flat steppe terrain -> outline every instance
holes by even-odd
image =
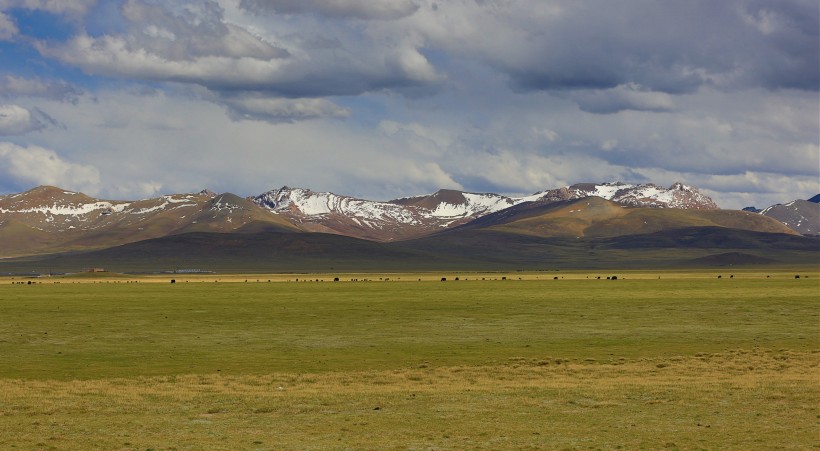
[[[726,269],[655,271],[465,273],[174,275],[140,277],[105,273],[34,279],[0,278],[0,445],[0,449],[741,449],[808,449],[820,446],[820,272],[815,268]]]

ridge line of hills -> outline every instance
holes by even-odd
[[[380,261],[378,266],[482,266],[487,264],[532,266],[562,258],[562,264],[600,264],[588,257],[605,248],[607,256],[646,254],[648,249],[677,249],[673,260],[707,258],[729,252],[737,260],[782,262],[815,259],[818,240],[806,238],[768,215],[748,211],[722,210],[696,188],[677,183],[668,188],[649,185],[609,184],[579,184],[517,198],[488,193],[481,194],[442,189],[434,194],[379,202],[285,187],[249,198],[208,192],[169,195],[134,202],[101,200],[53,187],[38,187],[23,193],[0,196],[0,256],[12,262],[73,258],[76,264],[145,259],[154,252],[153,262],[165,261],[159,255],[189,255],[197,261],[219,266],[230,260],[242,267],[242,258],[232,260],[225,255],[244,255],[257,264],[286,255],[291,263],[299,261],[308,266],[322,266],[335,260],[338,267],[355,261],[359,267]],[[819,208],[820,204],[796,200],[786,206],[802,209],[804,202]],[[257,250],[268,249],[267,259],[246,246],[255,242]],[[811,222],[810,212],[801,214],[801,223]],[[709,251],[699,243],[713,243]],[[184,243],[202,250],[185,249]],[[683,241],[684,235],[698,238]]]

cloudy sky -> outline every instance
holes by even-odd
[[[0,0],[0,193],[19,192],[44,183],[112,199],[132,199],[205,189],[249,196],[286,185],[380,200],[450,188],[478,192],[529,193],[579,182],[686,183],[699,187],[725,208],[760,207],[820,193],[820,18],[817,0],[317,0]]]

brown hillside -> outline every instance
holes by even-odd
[[[763,232],[795,234],[791,229],[776,221],[754,213],[730,210],[699,210],[665,209],[638,207],[627,207],[620,204],[595,197],[583,199],[521,210],[517,215],[499,216],[497,223],[483,224],[482,228],[497,231],[543,237],[609,237],[646,234],[665,230],[689,227],[720,227]]]

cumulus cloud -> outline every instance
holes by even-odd
[[[181,12],[171,11],[166,5],[150,4],[136,0],[129,0],[123,7],[123,14],[130,26],[127,34],[95,36],[81,34],[62,44],[40,42],[35,45],[42,54],[79,67],[89,73],[124,78],[197,84],[215,90],[262,90],[285,97],[311,97],[358,94],[371,90],[417,85],[437,81],[437,75],[425,57],[414,48],[399,46],[374,53],[364,53],[353,58],[319,50],[314,54],[308,49],[302,49],[297,56],[285,49],[269,42],[241,27],[225,22],[221,8],[214,2],[198,2],[196,7],[184,7]]]
[[[17,105],[0,105],[0,136],[9,135],[20,135],[35,131],[42,130],[49,126],[58,126],[59,124],[52,118],[41,110],[34,108],[30,110]]]
[[[23,147],[9,142],[0,142],[0,173],[5,178],[26,184],[37,185],[52,185],[91,193],[95,193],[99,187],[100,175],[98,170],[94,166],[77,164],[66,161],[59,156],[55,151],[36,146]]]
[[[241,118],[257,119],[265,117],[274,121],[291,121],[323,117],[342,117],[349,114],[322,96],[359,95],[367,92],[394,89],[398,90],[434,84],[443,79],[423,53],[408,40],[370,45],[353,53],[343,48],[311,45],[316,39],[288,38],[293,48],[287,49],[270,33],[265,34],[251,26],[242,26],[226,21],[224,11],[217,2],[155,2],[140,0],[127,0],[120,9],[127,25],[124,33],[93,36],[84,32],[62,43],[39,41],[34,44],[41,54],[80,68],[89,74],[150,82],[171,82],[207,88],[210,96],[226,106],[234,119]],[[344,7],[365,8],[364,3],[351,3]],[[384,6],[371,8],[379,12]]]
[[[254,13],[302,14],[311,13],[331,17],[389,20],[409,16],[420,8],[413,0],[383,0],[379,1],[361,0],[240,0],[240,7]]]
[[[83,33],[64,43],[39,42],[35,45],[43,54],[80,67],[91,74],[155,81],[168,81],[199,84],[204,86],[241,88],[245,86],[263,83],[268,78],[275,77],[282,67],[282,59],[287,56],[287,52],[239,27],[223,22],[221,8],[214,2],[186,2],[173,11],[170,5],[152,4],[135,0],[129,0],[122,7],[122,13],[129,26],[126,34],[93,36]]]

